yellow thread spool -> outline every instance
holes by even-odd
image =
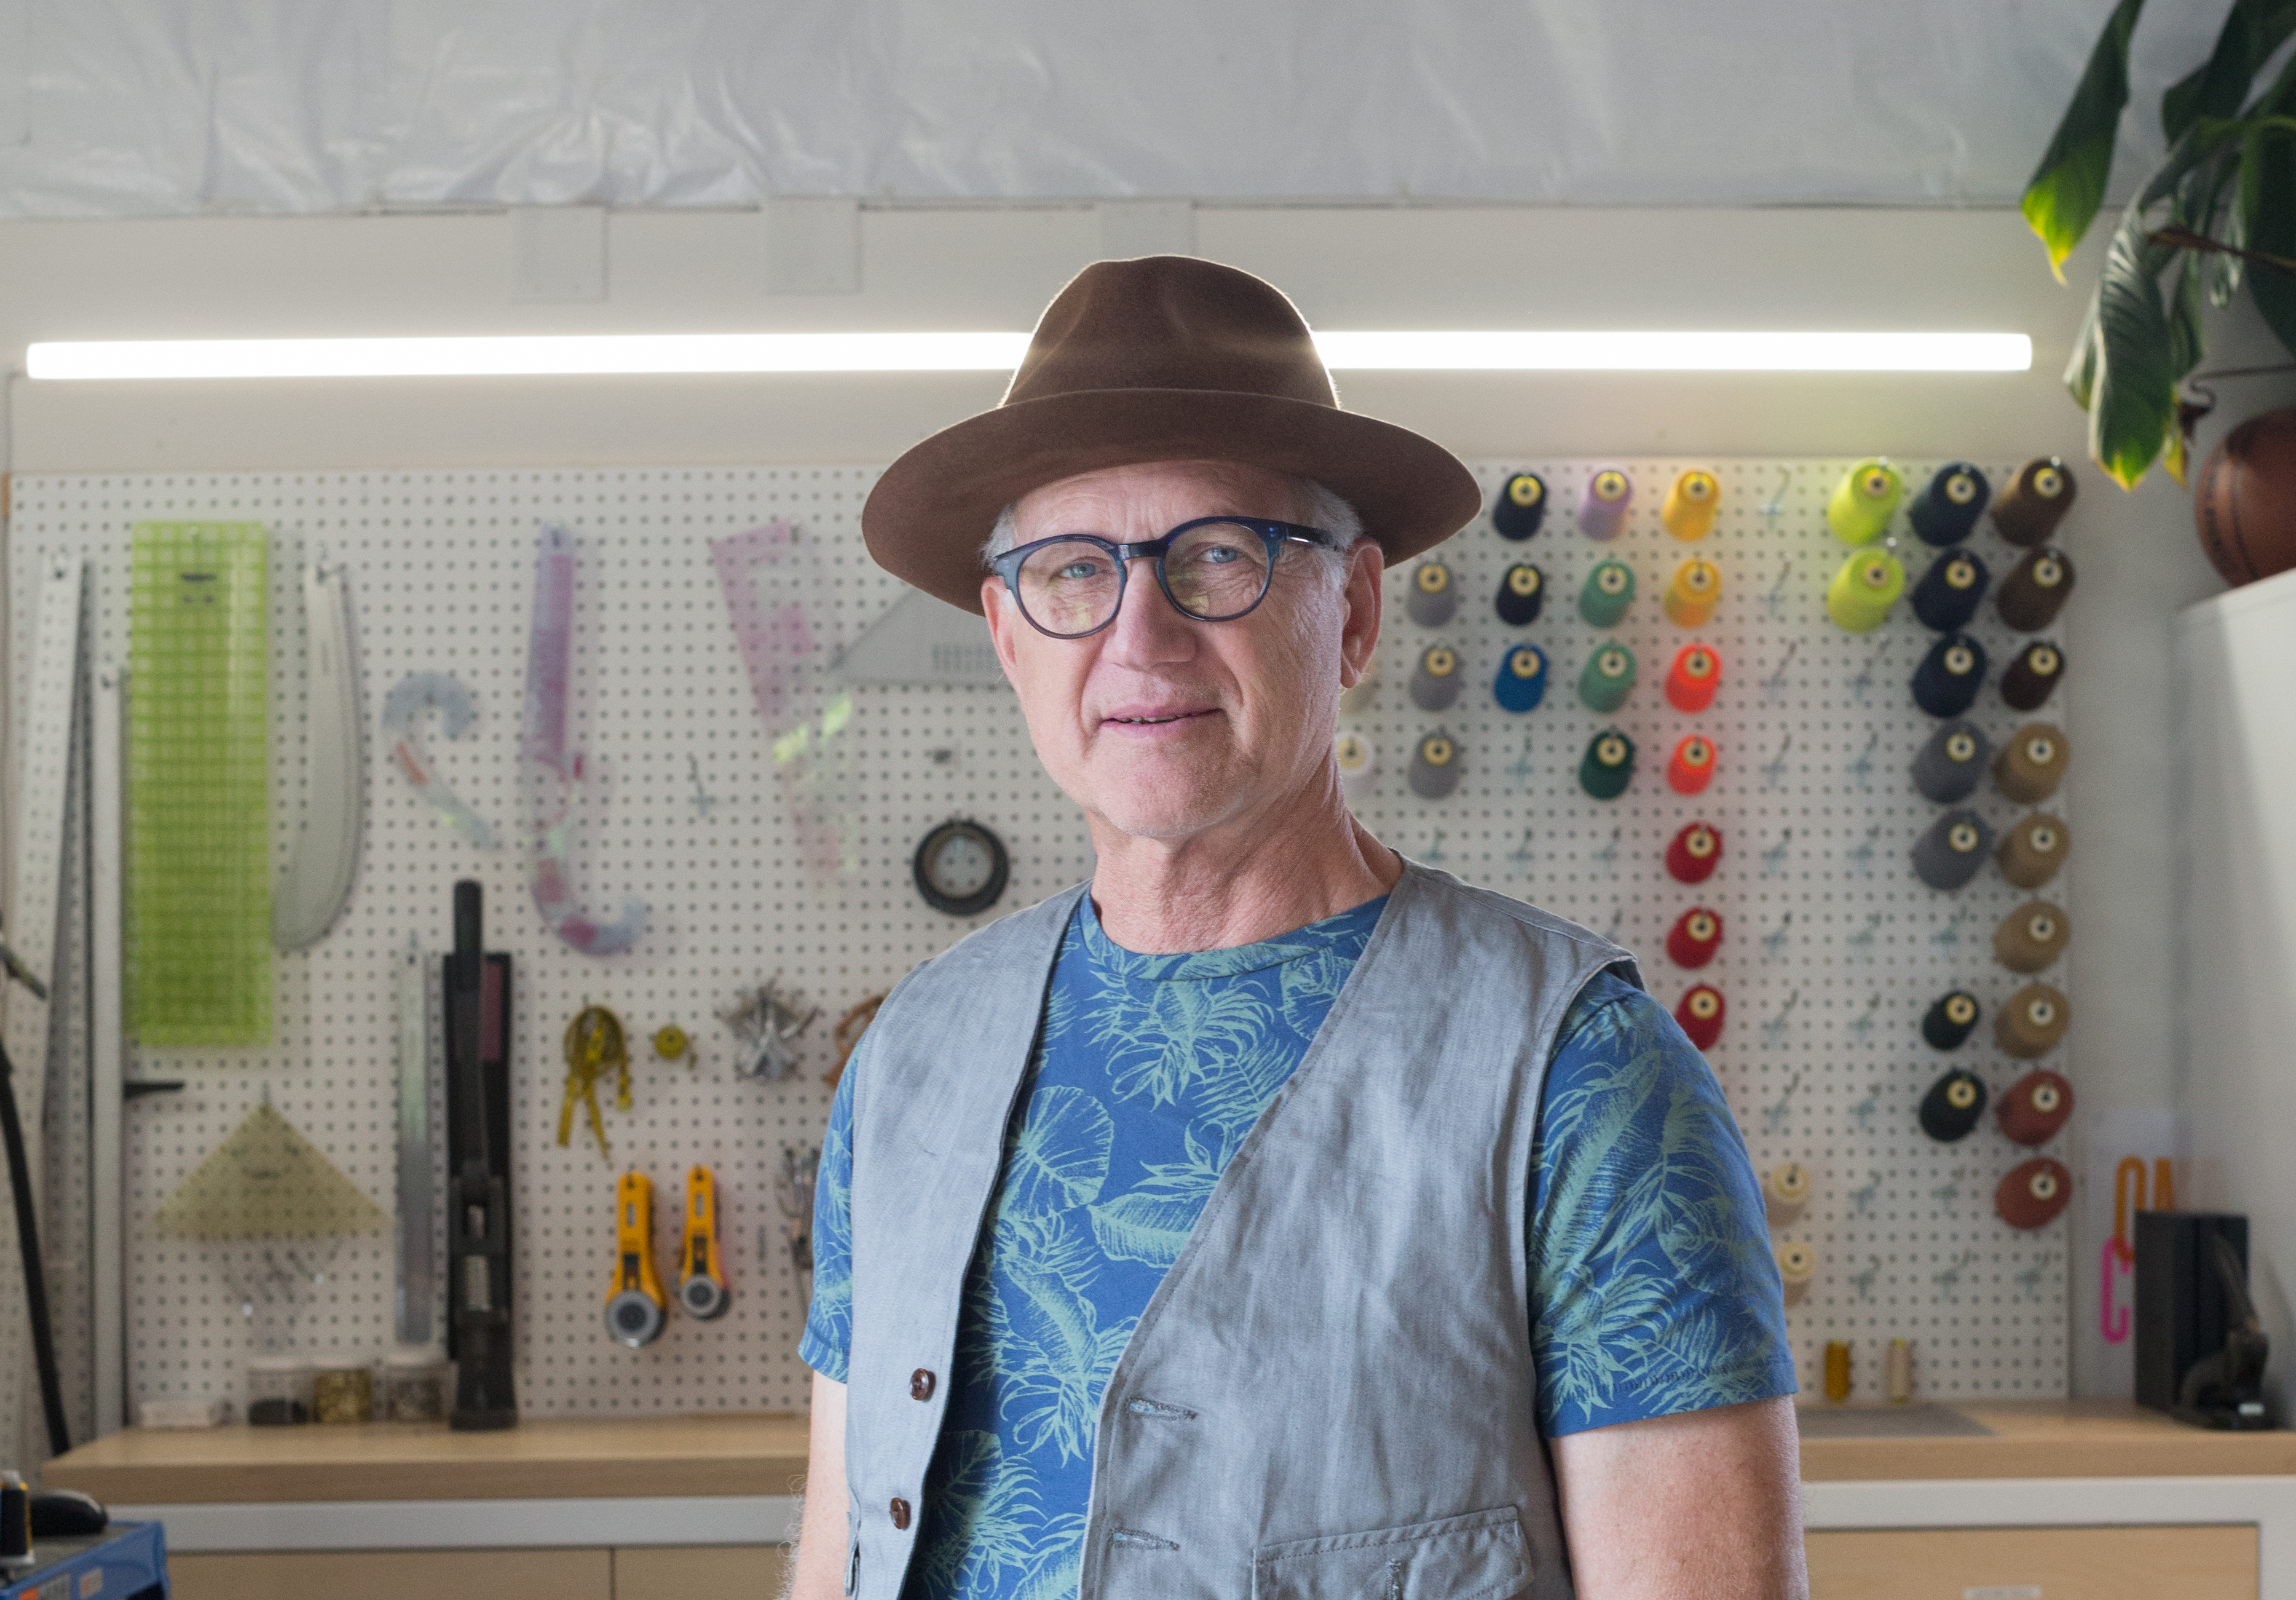
[[[1824,1390],[1825,1399],[1832,1403],[1844,1403],[1849,1399],[1851,1391],[1851,1351],[1848,1342],[1830,1341],[1825,1347]]]
[[[1683,628],[1701,628],[1712,618],[1722,587],[1721,574],[1714,563],[1702,556],[1690,556],[1677,568],[1662,597],[1662,609],[1669,620]]]
[[[1680,541],[1690,542],[1704,538],[1712,530],[1719,497],[1718,482],[1711,473],[1697,468],[1682,472],[1669,488],[1660,508],[1660,521],[1667,530]]]

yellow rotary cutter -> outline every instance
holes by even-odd
[[[616,1262],[612,1284],[604,1304],[604,1321],[609,1333],[618,1342],[636,1350],[658,1338],[666,1319],[666,1299],[654,1266],[652,1252],[652,1185],[645,1174],[628,1170],[618,1179]]]
[[[731,1301],[724,1275],[717,1193],[713,1171],[707,1165],[696,1164],[687,1173],[677,1291],[679,1303],[690,1317],[707,1321],[723,1315]]]

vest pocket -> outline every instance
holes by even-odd
[[[1504,1600],[1528,1587],[1533,1574],[1516,1506],[1512,1506],[1401,1527],[1260,1546],[1254,1555],[1252,1600]]]

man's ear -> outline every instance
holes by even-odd
[[[1361,682],[1374,654],[1380,636],[1383,596],[1381,579],[1385,553],[1374,539],[1363,538],[1348,552],[1348,570],[1341,598],[1345,608],[1341,642],[1341,688],[1350,689]]]
[[[981,589],[983,611],[997,658],[1008,681],[1015,684],[1017,628],[1025,625],[1009,603],[1009,595],[1002,581],[992,574],[983,577]]]

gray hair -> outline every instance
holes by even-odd
[[[1317,528],[1333,536],[1333,546],[1309,547],[1320,568],[1335,586],[1343,582],[1350,551],[1366,537],[1360,516],[1345,499],[1319,481],[1293,474],[1288,478],[1294,494],[1296,513],[1307,525]],[[1016,503],[1008,503],[1000,512],[982,552],[983,566],[1018,544]]]

